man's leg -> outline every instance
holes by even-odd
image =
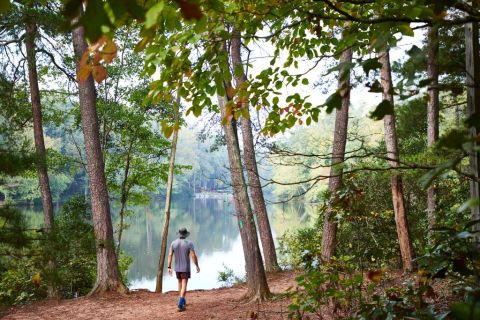
[[[178,292],[179,296],[181,296],[182,284],[182,279],[177,279],[178,281]]]
[[[179,273],[177,273],[178,288],[179,300],[177,305],[180,311],[182,311],[186,308],[184,307],[185,301],[183,296],[182,298],[182,283],[181,274]]]
[[[181,285],[180,296],[184,298],[185,298],[187,290],[188,278],[184,279],[181,279]]]

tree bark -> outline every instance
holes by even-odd
[[[276,252],[270,224],[265,203],[263,192],[259,178],[251,125],[248,100],[240,94],[238,98],[242,108],[246,110],[247,117],[243,117],[240,123],[242,132],[244,156],[243,157],[245,166],[247,173],[250,191],[254,209],[257,219],[265,263],[265,268],[267,272],[275,271],[280,269],[278,265]],[[243,68],[241,56],[241,38],[240,33],[235,29],[232,33],[231,53],[232,62],[234,70],[238,68]],[[247,81],[246,75],[243,73],[235,78],[237,89],[241,92]]]
[[[173,133],[170,157],[169,162],[169,170],[168,174],[166,195],[165,210],[165,219],[162,237],[161,247],[159,260],[158,265],[156,283],[156,288],[154,292],[161,293],[163,289],[163,273],[167,248],[168,235],[170,218],[171,198],[173,186],[175,160],[178,137],[179,125],[180,103],[180,95],[177,91],[177,100],[174,107],[175,109],[175,123]]]
[[[438,80],[439,76],[438,53],[439,49],[438,36],[438,26],[434,25],[428,29],[428,52],[427,56],[428,60],[427,65],[427,74],[430,81],[428,89],[427,120],[427,143],[428,147],[432,147],[439,137],[439,89]],[[433,232],[436,222],[436,216],[435,212],[436,204],[436,190],[433,184],[427,189],[427,208],[428,230],[428,237],[429,243],[432,243]]]
[[[236,127],[236,122],[234,118],[230,119],[227,113],[227,104],[231,97],[217,95],[222,118],[222,126],[224,131],[228,154],[231,178],[235,207],[243,248],[246,267],[247,288],[246,298],[257,300],[263,300],[267,299],[271,296],[267,282],[265,271],[260,251],[254,218],[249,199],[241,160],[240,150]],[[227,53],[225,44],[222,40],[220,47],[220,53]],[[231,91],[231,83],[225,83],[226,92]],[[222,70],[224,73],[229,72],[229,70]]]
[[[331,166],[328,191],[333,198],[342,184],[342,174],[343,170],[341,165],[344,161],[347,137],[348,129],[348,119],[350,100],[350,64],[352,60],[352,49],[350,48],[343,52],[340,58],[341,69],[339,74],[338,89],[342,98],[342,108],[336,111],[335,128],[332,150]],[[324,261],[328,262],[336,252],[336,245],[337,223],[332,220],[332,207],[328,207],[325,213],[322,240],[322,247],[321,254]]]
[[[110,212],[109,200],[104,169],[104,159],[103,161],[100,139],[98,119],[96,111],[96,104],[95,87],[91,74],[85,81],[79,81],[79,100],[81,112],[81,118],[87,158],[87,165],[91,197],[91,201],[94,229],[96,240],[97,270],[97,277],[96,282],[90,294],[103,293],[101,292],[113,291],[124,293],[128,291],[121,279],[114,243],[112,222]],[[78,62],[87,48],[87,44],[84,37],[84,28],[80,25],[75,28],[72,33],[74,50]],[[77,64],[77,71],[79,67]]]
[[[44,218],[44,224],[46,232],[51,232],[54,222],[54,215],[53,204],[48,174],[46,150],[44,140],[42,120],[42,110],[36,62],[35,45],[35,40],[37,33],[37,25],[33,22],[27,22],[25,42],[26,47],[28,70],[29,81],[32,109],[33,126],[34,134],[34,138],[37,160],[36,166],[40,189]],[[58,297],[58,292],[53,284],[49,284],[47,291],[48,297],[53,298]],[[50,273],[55,273],[55,264],[54,259],[50,258],[48,262],[48,268]]]
[[[398,173],[394,173],[391,177],[391,184],[392,196],[397,234],[399,241],[402,263],[404,271],[410,271],[414,269],[413,260],[413,250],[410,237],[403,189],[402,177]],[[385,141],[387,150],[387,155],[391,167],[395,168],[399,166],[399,155],[395,121],[395,113],[384,116]],[[382,98],[388,101],[394,107],[393,86],[391,75],[391,68],[388,48],[380,53],[379,61],[382,65],[381,70],[381,81],[383,88]]]
[[[465,26],[466,75],[467,93],[467,104],[468,116],[479,115],[480,113],[480,61],[479,52],[480,48],[479,43],[479,36],[478,23],[467,23]],[[478,199],[480,196],[480,187],[478,181],[480,174],[480,155],[477,149],[479,143],[475,141],[475,137],[480,133],[474,125],[470,129],[470,134],[472,141],[470,151],[470,172],[477,180],[470,180],[470,194],[471,198]],[[471,207],[472,220],[480,220],[480,207],[477,205]],[[472,228],[477,231],[480,230],[480,223],[476,223]],[[480,236],[477,232],[476,239],[480,247]]]

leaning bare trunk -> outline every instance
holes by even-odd
[[[87,160],[88,173],[91,196],[93,222],[96,241],[97,265],[97,277],[95,285],[90,294],[100,293],[109,291],[126,292],[129,291],[122,282],[117,259],[115,252],[112,223],[110,213],[109,200],[104,170],[104,164],[101,147],[98,120],[96,109],[96,100],[94,83],[91,74],[86,81],[79,81],[79,99]],[[84,36],[84,27],[78,26],[73,31],[73,41],[75,54],[78,62],[86,50],[87,46]]]
[[[247,289],[246,297],[255,300],[263,300],[269,298],[271,294],[267,283],[265,271],[260,251],[254,218],[249,199],[242,165],[238,138],[236,128],[236,121],[233,119],[228,119],[226,107],[229,101],[229,97],[217,95],[222,118],[222,126],[224,131],[228,154],[235,207],[243,248],[246,267]],[[226,92],[231,91],[231,84],[226,82],[225,86]],[[220,51],[226,52],[226,47],[224,42],[221,43]],[[229,72],[229,70],[221,70],[224,72]]]
[[[130,189],[127,185],[130,168],[130,159],[131,159],[130,155],[133,142],[132,142],[129,147],[125,167],[124,172],[124,176],[121,187],[121,208],[119,214],[120,219],[116,252],[117,258],[120,254],[120,250],[122,237],[124,226],[124,222],[125,210],[127,205],[129,190]]]
[[[257,219],[265,263],[265,268],[267,272],[279,270],[273,237],[265,203],[263,192],[258,173],[251,123],[249,116],[243,118],[240,123],[242,132],[244,156],[244,162],[247,172],[250,191],[254,209]],[[242,67],[241,52],[241,42],[240,33],[234,30],[232,33],[231,54],[233,66],[234,69]],[[242,75],[235,77],[237,88],[242,89],[246,84],[246,76],[243,72]],[[247,100],[240,95],[239,98],[242,105],[241,107],[246,109],[246,113],[249,115],[249,106]]]
[[[400,174],[394,173],[391,178],[391,182],[392,198],[394,210],[396,227],[398,236],[403,267],[404,271],[410,271],[414,269],[413,260],[413,250],[409,232],[403,188],[402,180]],[[387,151],[390,167],[395,168],[399,166],[399,154],[396,134],[395,115],[391,114],[384,117],[385,140]],[[393,88],[391,74],[391,70],[389,54],[389,49],[380,52],[379,60],[382,65],[381,70],[381,80],[383,88],[383,99],[389,101],[394,107]]]
[[[44,141],[42,121],[42,110],[38,80],[35,51],[35,40],[37,32],[37,27],[35,23],[29,22],[26,27],[26,48],[28,67],[29,82],[30,88],[35,145],[37,158],[37,172],[39,183],[43,209],[45,230],[50,233],[54,223],[53,204],[49,181],[47,166],[46,151]],[[58,293],[54,285],[49,284],[47,293],[50,298],[58,297]],[[50,273],[55,272],[55,264],[54,259],[50,256],[48,263],[48,268]]]
[[[338,89],[342,98],[342,108],[336,111],[335,128],[333,145],[332,150],[332,156],[328,191],[333,198],[342,184],[342,169],[341,165],[344,161],[348,127],[348,118],[350,99],[350,64],[352,60],[352,49],[350,48],[343,52],[340,58],[340,62],[341,68],[339,76]],[[322,260],[329,261],[335,253],[336,247],[337,222],[332,221],[332,207],[328,207],[325,213],[322,240]]]
[[[428,58],[427,73],[430,80],[428,91],[427,120],[427,141],[428,147],[432,147],[439,137],[439,94],[438,79],[439,75],[438,56],[439,45],[438,42],[438,27],[436,25],[428,29]],[[435,212],[436,204],[436,193],[435,186],[433,185],[428,188],[427,195],[427,208],[428,230],[428,240],[432,244],[433,232],[436,222],[436,216]]]
[[[181,94],[177,93],[177,99],[175,107],[175,122],[172,141],[170,158],[169,163],[169,170],[168,175],[166,195],[165,210],[165,219],[162,237],[161,248],[157,271],[156,286],[155,292],[161,293],[163,289],[163,274],[165,259],[167,248],[168,235],[170,218],[171,197],[172,193],[173,186],[174,170],[176,150],[178,138],[179,124],[180,102],[180,95]]]

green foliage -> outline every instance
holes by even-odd
[[[246,280],[238,276],[234,273],[233,269],[229,268],[224,264],[223,265],[224,269],[223,271],[219,271],[218,274],[217,280],[222,283],[222,287],[230,287],[237,284],[246,282],[244,281]]]
[[[372,300],[360,307],[358,314],[360,319],[412,318],[427,319],[455,319],[465,320],[470,319],[476,319],[480,313],[480,287],[477,281],[480,275],[478,245],[474,238],[475,232],[471,228],[480,221],[472,221],[459,228],[439,228],[435,230],[435,245],[428,250],[425,254],[418,259],[418,263],[420,270],[417,283],[408,283],[407,287],[396,287],[386,288],[382,293],[373,295]],[[440,311],[435,300],[435,293],[431,285],[434,279],[443,279],[448,278],[454,281],[451,289],[457,300],[449,304],[449,310]]]
[[[54,232],[52,239],[51,247],[47,245],[47,250],[52,250],[53,254],[53,258],[57,266],[56,271],[57,275],[52,275],[58,283],[57,286],[62,296],[67,297],[73,297],[87,294],[93,286],[96,275],[96,260],[95,239],[93,231],[91,211],[85,199],[81,196],[71,197],[64,205],[60,213],[56,215]]]
[[[30,241],[27,236],[23,231],[26,227],[26,223],[24,218],[19,210],[6,206],[4,207],[0,207],[0,226],[1,224],[0,233],[0,250],[6,250],[0,254],[5,256],[5,252],[8,252],[10,248],[19,249],[28,245]]]
[[[332,263],[325,265],[318,265],[295,279],[297,283],[298,287],[295,291],[292,291],[287,294],[292,301],[288,307],[289,313],[289,318],[298,319],[307,319],[313,317],[322,318],[327,311],[327,306],[333,306],[331,313],[334,318],[344,318],[351,317],[354,313],[356,309],[373,291],[374,285],[365,285],[363,275],[356,270],[356,264],[351,257],[343,256],[332,261]]]
[[[372,113],[371,111],[370,117],[375,120],[379,120],[383,119],[386,115],[391,115],[394,113],[394,109],[392,104],[391,102],[387,100],[383,100],[375,109]]]
[[[303,228],[293,232],[287,232],[279,238],[279,244],[278,248],[279,256],[279,264],[285,268],[293,268],[297,269],[300,268],[308,270],[319,265],[319,256],[321,241],[321,232],[316,228]]]
[[[52,236],[52,247],[47,247],[47,250],[53,250],[54,254],[53,258],[57,265],[56,274],[51,276],[57,282],[57,286],[63,297],[71,298],[87,294],[93,286],[96,278],[96,247],[90,207],[83,196],[76,196],[71,198],[64,205],[61,211],[55,218],[55,230]],[[129,267],[132,262],[132,258],[121,252],[119,258],[119,267],[123,280],[128,284],[127,273]]]
[[[423,256],[419,260],[419,266],[428,272],[429,276],[433,278],[440,278],[449,277],[455,280],[453,288],[462,298],[462,300],[451,305],[450,309],[455,319],[475,319],[480,313],[480,286],[478,280],[480,277],[480,255],[478,249],[478,242],[477,238],[479,221],[471,221],[465,224],[460,224],[455,227],[447,228],[439,228],[435,230],[435,245]]]
[[[34,257],[29,258],[21,257],[14,257],[3,260],[0,266],[0,306],[9,306],[22,304],[31,301],[41,299],[46,297],[47,290],[46,285],[40,277],[40,284],[38,287],[33,283],[32,279],[38,272],[39,259]]]
[[[46,288],[45,284],[41,282],[35,286],[32,281],[32,277],[39,272],[42,261],[41,257],[36,249],[38,246],[35,240],[41,239],[42,234],[42,230],[29,230],[24,217],[20,211],[9,207],[2,207],[0,211],[0,306],[5,306],[22,303],[41,298],[46,297]]]
[[[431,286],[427,283],[415,284],[410,282],[404,287],[391,287],[384,290],[379,294],[374,294],[369,301],[362,304],[356,314],[354,319],[369,319],[373,320],[388,319],[405,319],[409,318],[416,319],[425,319],[438,320],[445,319],[449,312],[439,312],[435,310],[435,306],[426,302],[425,298],[432,298],[434,294]]]
[[[54,231],[47,233],[36,230],[29,231],[24,222],[23,216],[19,210],[11,211],[8,219],[0,222],[4,226],[0,231],[0,302],[5,305],[12,305],[45,298],[47,284],[55,286],[61,297],[66,298],[76,297],[87,294],[93,286],[96,278],[96,251],[91,212],[89,206],[82,195],[70,198],[55,217]],[[122,252],[119,258],[119,267],[124,281],[128,284],[127,272],[133,259]],[[14,225],[18,225],[15,228],[16,238],[10,237],[7,231]],[[54,261],[56,267],[53,274],[49,268],[48,261]],[[11,241],[18,238],[22,234],[24,240]],[[0,213],[5,211],[3,207]],[[13,242],[8,244],[7,240]],[[39,232],[43,236],[38,236]]]

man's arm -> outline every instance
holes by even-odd
[[[170,247],[167,263],[168,268],[168,272],[171,276],[173,274],[171,266],[172,264],[173,251]]]
[[[196,267],[197,274],[198,272],[199,274],[200,270],[198,263],[198,259],[196,255],[194,250],[192,249],[191,248],[190,253],[191,257]]]

